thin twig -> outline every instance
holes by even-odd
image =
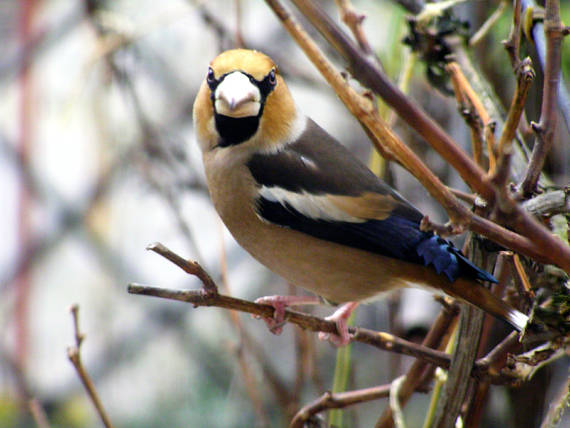
[[[461,112],[470,128],[471,134],[473,157],[475,161],[479,166],[483,167],[482,153],[483,137],[483,130],[488,125],[491,120],[479,98],[468,82],[457,63],[451,62],[444,67],[450,76],[457,102]]]
[[[513,22],[509,36],[507,40],[503,41],[503,45],[507,51],[510,59],[513,70],[518,69],[520,62],[520,58],[519,54],[520,50],[521,32],[521,0],[514,0],[513,15]]]
[[[241,0],[234,0],[235,12],[235,26],[236,24],[235,33],[235,46],[238,48],[245,48],[246,44],[243,37],[242,26],[242,4]]]
[[[435,223],[430,220],[429,216],[425,215],[422,219],[419,227],[421,231],[434,231],[438,236],[445,237],[459,234],[464,232],[464,230],[456,225],[452,223],[441,224]]]
[[[563,27],[560,19],[559,0],[545,0],[545,13],[544,28],[546,39],[546,62],[544,68],[544,79],[541,114],[539,123],[530,123],[537,137],[533,149],[530,161],[524,178],[520,186],[521,192],[524,196],[533,194],[536,190],[537,185],[546,157],[550,151],[557,125],[557,108],[558,88],[560,80],[561,46],[563,37],[562,32]]]
[[[160,243],[154,243],[145,248],[158,254],[167,259],[183,270],[188,274],[196,276],[203,284],[205,292],[209,294],[218,294],[218,289],[215,283],[208,273],[202,268],[200,264],[194,261],[191,261],[184,259]]]
[[[536,20],[532,19],[530,24],[532,27],[526,31],[535,46],[538,58],[543,70],[546,68],[547,46],[543,21],[539,19]],[[564,78],[561,74],[558,86],[558,104],[567,129],[570,133],[570,92],[568,89],[568,85],[564,80]],[[522,0],[523,17],[527,13],[532,11],[536,12],[539,8],[534,0]],[[564,34],[567,27],[561,31]]]
[[[507,0],[502,0],[497,8],[479,29],[470,39],[468,43],[470,47],[476,46],[487,34],[496,22],[499,20],[507,6]]]
[[[512,275],[516,287],[518,292],[518,296],[522,299],[522,304],[521,304],[523,311],[527,311],[531,306],[535,295],[531,287],[530,282],[518,255],[514,253],[510,259]]]
[[[273,318],[274,308],[270,306],[228,296],[221,294],[210,294],[202,290],[175,290],[129,283],[128,292],[132,294],[146,295],[191,303],[196,307],[201,306],[212,306],[245,312],[265,318]],[[405,340],[385,332],[378,332],[362,328],[349,327],[349,331],[353,337],[353,341],[368,344],[380,349],[424,359],[430,363],[446,368],[449,364],[449,356],[444,353]],[[321,318],[288,309],[286,309],[284,319],[289,322],[309,331],[322,332],[333,334],[338,334],[335,323]]]
[[[506,364],[508,354],[511,353],[516,352],[521,346],[517,332],[512,332],[496,346],[484,357],[479,359],[474,366],[472,374],[479,379],[483,379],[488,375],[499,375],[501,370]]]
[[[76,370],[79,377],[85,388],[87,393],[95,408],[102,422],[106,428],[114,428],[104,408],[93,383],[89,375],[82,364],[80,352],[82,343],[84,339],[84,335],[80,332],[78,315],[79,307],[76,303],[70,309],[73,318],[74,336],[75,344],[67,349],[68,357]]]
[[[498,156],[497,165],[495,169],[491,171],[491,181],[494,185],[499,195],[506,195],[506,186],[507,182],[510,177],[511,165],[511,159],[513,151],[512,146],[518,127],[524,107],[528,91],[535,76],[534,71],[531,66],[531,61],[528,57],[521,61],[519,59],[519,64],[517,68],[517,84],[513,98],[498,145]]]
[[[487,144],[487,150],[489,162],[489,166],[488,171],[494,171],[496,167],[497,159],[497,146],[495,137],[496,121],[490,121],[484,128],[483,132],[485,140]]]
[[[290,428],[302,428],[306,422],[310,420],[316,414],[325,410],[345,408],[352,405],[388,397],[391,385],[388,384],[352,391],[338,393],[326,392],[320,397],[314,401],[308,404],[299,410],[291,422]]]
[[[361,50],[367,55],[373,55],[372,49],[362,28],[362,23],[366,17],[365,15],[358,12],[354,7],[350,0],[335,0],[336,3],[339,10],[342,21],[347,25],[353,34]]]
[[[477,196],[474,194],[465,192],[461,190],[449,187],[450,191],[459,199],[470,204],[470,205],[474,205],[475,204],[477,200]]]
[[[28,406],[34,420],[38,428],[51,428],[46,414],[44,409],[41,404],[37,398],[34,398],[28,401]]]

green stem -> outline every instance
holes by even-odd
[[[351,354],[352,344],[348,344],[347,346],[342,347],[337,350],[335,369],[332,390],[333,394],[346,391],[351,368]],[[343,424],[343,409],[332,409],[329,414],[329,426],[332,426],[342,428]],[[354,324],[354,320],[355,312],[353,311],[346,324],[350,326]]]

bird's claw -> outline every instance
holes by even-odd
[[[285,316],[285,311],[287,307],[292,305],[313,304],[319,303],[318,297],[310,296],[286,296],[274,295],[272,296],[267,296],[261,297],[255,300],[255,303],[267,305],[273,307],[274,309],[273,317],[269,317],[255,316],[256,319],[263,319],[271,333],[278,335],[282,333],[283,327],[286,323]]]
[[[337,333],[329,333],[321,332],[317,335],[319,339],[328,341],[333,345],[337,347],[347,346],[352,340],[354,336],[353,334],[349,333],[348,329],[347,320],[358,305],[356,302],[350,302],[343,305],[330,316],[325,318],[326,320],[335,322]]]

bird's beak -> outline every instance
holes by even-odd
[[[226,76],[216,89],[215,94],[215,111],[219,114],[236,118],[241,118],[251,116],[257,116],[261,107],[260,98],[260,92],[257,86],[252,83],[247,76],[240,72],[236,71]]]

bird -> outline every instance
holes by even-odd
[[[342,305],[329,319],[336,322],[338,337],[332,342],[340,346],[350,342],[346,320],[359,303],[369,301],[391,290],[406,287],[420,287],[440,291],[476,306],[522,331],[529,318],[492,294],[483,284],[498,282],[492,275],[476,266],[453,244],[434,233],[419,229],[423,214],[395,190],[379,178],[344,146],[306,115],[295,102],[277,66],[270,57],[256,50],[232,49],[223,52],[211,61],[193,105],[193,120],[196,138],[201,151],[208,189],[215,209],[236,241],[257,260],[290,283],[314,293],[314,297],[268,296],[256,300],[274,307],[274,330],[279,330],[286,305],[314,303],[317,296],[329,302]]]

